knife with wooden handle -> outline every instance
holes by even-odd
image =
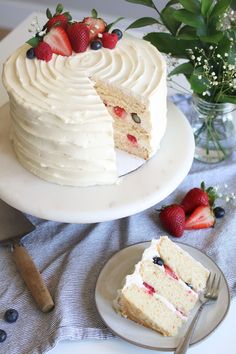
[[[50,294],[43,280],[41,275],[35,265],[31,257],[28,253],[25,247],[21,244],[14,243],[12,248],[12,252],[13,258],[20,273],[24,281],[32,296],[36,302],[39,308],[43,312],[47,312],[51,311],[54,307],[54,303]]]
[[[15,263],[18,270],[26,285],[39,308],[43,312],[50,312],[54,307],[54,303],[49,291],[40,273],[36,267],[31,257],[20,240],[24,237],[30,237],[30,233],[35,230],[35,226],[19,211],[11,207],[0,199],[0,246],[10,246]]]

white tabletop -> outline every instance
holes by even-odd
[[[49,352],[51,354],[61,354],[94,353],[96,349],[96,354],[133,354],[131,353],[140,354],[146,354],[150,353],[150,350],[137,347],[120,339],[111,339],[107,340],[96,340],[70,341],[64,341],[57,344],[56,347]],[[204,341],[197,345],[189,349],[189,353],[196,354],[221,354],[225,353],[230,354],[235,354],[236,350],[235,339],[235,329],[236,307],[236,299],[232,300],[229,312],[226,318],[216,331]],[[1,75],[2,65],[5,60],[18,46],[29,38],[28,28],[32,18],[35,14],[29,17],[0,42],[0,73]],[[7,100],[7,96],[0,81],[0,106],[4,104]],[[38,18],[41,19],[41,13]]]

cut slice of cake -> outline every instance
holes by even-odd
[[[187,319],[190,312],[197,302],[199,292],[204,290],[209,274],[208,270],[180,247],[171,241],[166,235],[157,240],[155,239],[151,241],[151,245],[144,251],[141,261],[136,264],[134,272],[130,275],[126,276],[123,288],[118,290],[118,295],[114,302],[115,309],[123,316],[128,318],[138,323],[155,330],[166,336],[173,336],[177,334],[178,330]]]

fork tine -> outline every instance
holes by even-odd
[[[212,273],[211,275],[211,271],[208,276],[205,289],[206,289],[205,292],[208,292],[209,288],[210,280]]]
[[[219,291],[221,280],[221,275],[219,275],[219,280],[218,281],[216,290]]]
[[[211,284],[210,290],[211,294],[214,292],[214,286],[216,278],[216,274],[215,273]]]
[[[221,275],[219,275],[219,277],[217,285],[215,289],[214,290],[214,296],[217,297],[218,297],[220,287],[221,279]]]

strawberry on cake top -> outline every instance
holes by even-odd
[[[4,65],[3,82],[9,94],[12,123],[12,141],[17,156],[22,165],[37,176],[48,181],[64,185],[85,186],[111,184],[117,182],[117,169],[115,153],[115,147],[149,160],[158,149],[166,128],[166,76],[165,61],[159,52],[149,42],[124,34],[118,29],[112,30],[103,19],[99,18],[96,11],[92,11],[93,16],[85,18],[81,21],[72,21],[70,14],[63,11],[62,5],[58,5],[54,15],[47,9],[48,19],[41,32],[13,53]]]

